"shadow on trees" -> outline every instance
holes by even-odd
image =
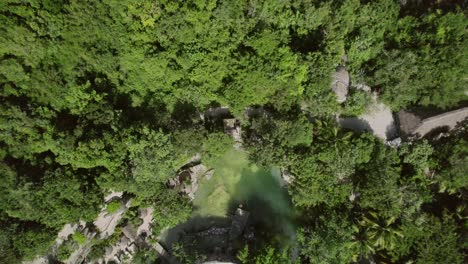
[[[459,8],[466,8],[466,1],[462,0],[400,0],[401,7],[400,12],[401,16],[413,16],[418,17],[428,13],[429,11],[437,9],[443,11],[444,13],[456,11]]]
[[[299,35],[295,32],[291,31],[291,37],[290,46],[293,51],[298,52],[304,54],[306,54],[310,52],[314,52],[319,51],[322,47],[321,48],[321,43],[323,43],[324,36],[321,29],[320,29],[313,31],[308,34],[303,36]]]
[[[174,105],[174,109],[171,114],[171,121],[173,125],[179,128],[189,128],[199,121],[200,117],[199,116],[199,112],[195,106],[193,104],[185,102],[178,102]]]

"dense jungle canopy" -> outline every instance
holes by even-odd
[[[243,148],[252,164],[266,168],[276,167],[289,171],[295,179],[286,188],[296,215],[298,263],[352,263],[370,261],[381,263],[463,263],[466,258],[466,237],[468,169],[466,124],[443,139],[429,138],[405,142],[398,148],[389,147],[370,133],[357,133],[340,128],[335,121],[334,114],[351,115],[362,112],[368,98],[359,92],[351,93],[345,105],[340,105],[330,87],[332,75],[338,66],[345,67],[351,76],[352,85],[366,84],[394,111],[419,107],[425,109],[453,109],[467,103],[468,71],[467,15],[465,1],[433,0],[185,0],[133,0],[1,0],[0,9],[0,263],[18,263],[47,253],[63,225],[81,220],[92,223],[102,208],[104,196],[111,190],[123,192],[138,204],[155,208],[153,227],[155,235],[163,229],[185,221],[194,209],[189,199],[166,185],[197,152],[206,166],[219,166],[220,159],[233,148],[234,140],[224,133],[222,120],[203,116],[208,109],[227,106],[242,128]],[[272,239],[235,253],[243,263],[292,263],[288,250],[280,241]],[[135,263],[155,263],[156,255],[135,258]]]

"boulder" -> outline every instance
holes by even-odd
[[[247,211],[240,208],[238,208],[235,213],[235,214],[232,219],[231,228],[229,235],[230,239],[232,240],[240,236],[244,230],[245,227],[250,213]]]
[[[422,121],[421,118],[414,114],[401,109],[398,113],[398,117],[400,128],[401,133],[406,136],[411,134],[420,126]]]
[[[140,212],[139,219],[140,217],[143,221],[142,224],[138,227],[137,232],[137,233],[139,236],[143,234],[144,233],[146,233],[147,236],[151,234],[150,230],[151,228],[151,224],[153,220],[153,213],[154,209],[150,207],[150,208],[141,209],[139,210]]]
[[[340,66],[341,67],[338,67],[336,72],[333,74],[331,87],[337,98],[337,102],[341,104],[345,102],[346,101],[349,89],[350,78],[348,73],[345,68]]]

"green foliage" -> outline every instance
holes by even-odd
[[[389,217],[401,214],[403,209],[403,199],[401,190],[399,184],[400,170],[399,163],[399,159],[395,150],[387,148],[380,144],[376,145],[372,156],[373,158],[367,168],[368,172],[359,179],[357,186],[357,190],[360,194],[360,206],[364,208],[378,210],[380,215],[381,214]]]
[[[383,98],[392,105],[396,110],[413,104],[428,105],[435,105],[439,107],[447,107],[455,104],[464,98],[462,86],[466,81],[462,76],[466,75],[466,60],[463,59],[468,52],[464,30],[467,24],[465,15],[460,11],[444,13],[439,10],[418,18],[411,16],[405,16],[398,20],[394,31],[389,36],[394,45],[377,63],[375,70],[371,77],[371,84],[384,88]]]
[[[0,258],[6,263],[14,263],[19,261],[19,259],[11,244],[11,238],[9,238],[7,233],[6,232],[2,232],[1,234],[0,232]]]
[[[244,264],[244,263],[248,263],[249,251],[248,245],[245,245],[244,248],[243,248],[238,252],[237,257],[240,262]]]
[[[223,133],[213,133],[209,134],[206,140],[204,141],[202,149],[202,162],[208,166],[212,166],[227,152],[232,148],[234,142],[230,136]]]
[[[385,219],[379,218],[375,212],[369,211],[367,215],[362,217],[362,218],[358,223],[361,228],[360,232],[363,232],[366,238],[373,248],[380,250],[386,250],[390,251],[394,249],[396,244],[398,243],[398,240],[404,238],[404,236],[401,231],[395,225],[396,217]]]
[[[442,221],[434,217],[430,219],[428,225],[430,226],[422,236],[415,244],[415,250],[417,253],[417,258],[416,263],[425,263],[432,264],[444,262],[451,263],[463,263],[464,257],[460,247],[459,236],[456,232],[456,227],[453,219],[449,216],[445,215]]]
[[[85,244],[87,241],[87,240],[86,236],[82,233],[78,231],[72,234],[72,236],[73,240],[80,244],[81,245]]]
[[[350,94],[347,99],[344,105],[343,112],[342,114],[345,116],[358,116],[365,113],[369,106],[372,102],[372,98],[370,94],[367,92],[359,90],[351,90]]]
[[[106,248],[112,245],[114,245],[120,240],[122,233],[121,228],[117,227],[113,234],[110,236],[104,239],[94,238],[91,242],[91,249],[88,255],[87,254],[87,259],[91,260],[95,260],[100,258],[105,255],[106,249]]]
[[[266,166],[270,166],[274,164],[278,164],[281,160],[283,156],[288,154],[296,149],[305,148],[311,145],[313,141],[313,126],[304,115],[296,115],[291,113],[278,116],[275,116],[268,112],[259,109],[260,116],[255,116],[251,119],[247,133],[246,143],[249,148],[251,156],[257,163]]]
[[[402,162],[412,165],[417,175],[420,175],[424,173],[424,169],[429,168],[432,166],[430,158],[433,152],[433,149],[431,145],[429,145],[427,141],[421,141],[417,145],[411,146],[407,144],[403,145],[400,149],[400,154],[404,157]]]
[[[263,247],[257,252],[253,254],[249,252],[249,247],[246,245],[242,250],[238,252],[237,257],[241,264],[279,264],[294,263],[298,262],[291,260],[290,252],[288,248],[282,249],[279,250],[269,245]]]
[[[340,132],[337,127],[329,126],[321,121],[317,123],[318,128],[315,143],[309,151],[303,156],[299,156],[295,155],[291,160],[290,169],[292,173],[296,178],[291,187],[291,192],[293,201],[296,205],[305,207],[314,206],[325,203],[331,206],[337,205],[346,201],[346,197],[350,195],[353,188],[352,179],[354,174],[361,164],[368,163],[371,157],[373,143],[370,137],[363,135],[360,137],[352,137],[352,134]]]
[[[132,263],[139,264],[153,264],[157,263],[158,256],[154,249],[150,248],[142,248],[144,249],[139,249],[135,254],[132,259]]]
[[[130,159],[132,160],[133,168],[132,172],[137,182],[151,181],[160,182],[168,179],[182,163],[176,163],[169,136],[164,134],[160,130],[159,132],[144,128],[142,130],[143,134],[143,138],[133,138],[129,145]]]
[[[255,1],[127,1],[27,1],[5,0],[0,3],[0,186],[0,260],[15,263],[49,251],[57,232],[66,223],[94,220],[102,207],[103,196],[111,189],[125,192],[144,204],[155,208],[154,233],[186,220],[193,210],[190,201],[165,185],[197,153],[201,154],[203,163],[213,168],[233,145],[232,138],[220,132],[219,121],[204,117],[206,109],[224,106],[241,122],[244,148],[252,161],[265,167],[278,167],[291,173],[295,180],[287,187],[294,205],[302,214],[301,258],[312,262],[347,263],[353,257],[399,262],[409,259],[423,263],[461,262],[456,245],[460,221],[438,220],[428,208],[456,212],[437,197],[444,195],[462,205],[467,182],[466,139],[458,134],[442,141],[404,144],[397,150],[389,148],[368,134],[357,135],[343,131],[334,125],[333,114],[362,115],[370,99],[368,94],[353,89],[342,110],[330,88],[332,72],[340,65],[350,70],[352,84],[368,84],[394,110],[416,106],[451,108],[466,100],[468,49],[466,34],[467,18],[461,2],[433,1],[427,7],[410,0],[405,6],[398,1],[323,0],[319,1],[277,0]],[[270,247],[249,262],[282,262],[283,254]],[[320,218],[316,224],[309,210],[329,214],[330,224]],[[339,208],[354,208],[341,219],[334,213]],[[351,234],[358,238],[354,249],[345,244]],[[59,248],[59,258],[64,259],[69,253],[69,247]],[[102,255],[104,244],[96,245],[93,256]],[[248,182],[257,188],[262,175],[251,173],[258,178]],[[81,244],[86,240],[77,233],[73,238]],[[109,212],[117,210],[117,202],[107,206]],[[151,258],[147,253],[141,253],[142,263]],[[408,242],[396,239],[401,230]],[[378,217],[368,218],[373,211]]]
[[[68,240],[63,243],[57,250],[57,259],[63,262],[65,262],[78,247],[77,243],[75,241],[75,238],[73,238],[74,240]]]
[[[352,234],[354,233],[353,224],[344,214],[334,214],[320,215],[317,219],[314,225],[309,225],[301,228],[298,232],[297,237],[300,247],[300,253],[303,259],[310,263],[347,263],[351,262],[353,256],[353,252],[350,248],[350,241],[352,241]]]
[[[15,165],[11,168],[5,166],[1,169],[7,170],[5,176],[8,176],[3,183],[9,191],[3,194],[10,202],[2,203],[2,208],[9,216],[19,218],[24,220],[39,221],[51,227],[60,227],[64,224],[77,219],[90,220],[94,219],[97,215],[99,204],[101,200],[100,191],[94,183],[83,182],[80,176],[86,179],[87,175],[81,175],[77,173],[73,176],[71,171],[65,171],[62,169],[44,172],[45,175],[41,175],[40,167],[34,166],[26,163],[22,165],[27,169],[25,170],[18,169],[20,164]],[[34,184],[30,177],[35,177],[36,173],[43,177],[42,184]],[[21,179],[19,184],[14,184],[15,179]],[[40,213],[45,210],[50,210],[48,214]],[[17,169],[17,173],[12,172],[13,169]]]
[[[173,247],[172,254],[178,262],[178,263],[185,264],[189,264],[193,263],[202,262],[206,259],[206,256],[200,255],[198,253],[194,252],[187,252],[183,245],[176,243]]]
[[[451,194],[460,193],[467,188],[468,179],[468,175],[466,172],[468,169],[467,155],[468,151],[468,144],[467,140],[463,138],[463,134],[456,137],[451,141],[442,143],[436,147],[435,157],[437,160],[437,170],[435,174],[435,180],[439,185],[439,192],[447,192]]]
[[[26,225],[22,226],[16,226],[16,233],[11,233],[12,237],[12,248],[17,251],[18,255],[27,260],[31,260],[38,256],[45,254],[53,244],[55,239],[55,230],[48,229],[40,226],[29,227]],[[17,234],[21,234],[21,236],[14,236]]]
[[[119,210],[121,206],[121,202],[119,201],[112,201],[111,203],[107,204],[106,209],[109,214],[111,214]]]
[[[152,228],[152,232],[157,236],[165,228],[172,227],[187,220],[191,214],[192,209],[187,197],[183,197],[177,193],[173,190],[165,190],[155,199],[153,203],[155,208],[159,208],[153,213],[154,224]]]
[[[262,252],[253,259],[253,261],[246,263],[265,264],[276,264],[295,263],[291,260],[291,256],[289,254],[289,250],[279,250],[274,248],[270,246],[267,246]]]

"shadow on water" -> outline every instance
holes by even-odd
[[[165,232],[161,237],[161,243],[172,255],[176,245],[182,245],[188,255],[206,255],[208,260],[236,261],[235,257],[238,251],[248,245],[250,253],[260,250],[266,245],[275,245],[279,247],[291,246],[295,241],[294,214],[290,200],[286,190],[282,185],[279,169],[265,169],[249,163],[246,154],[240,151],[231,150],[214,165],[215,173],[211,178],[202,180],[194,202],[195,209],[191,219]],[[239,211],[246,212],[248,216],[239,217]]]

